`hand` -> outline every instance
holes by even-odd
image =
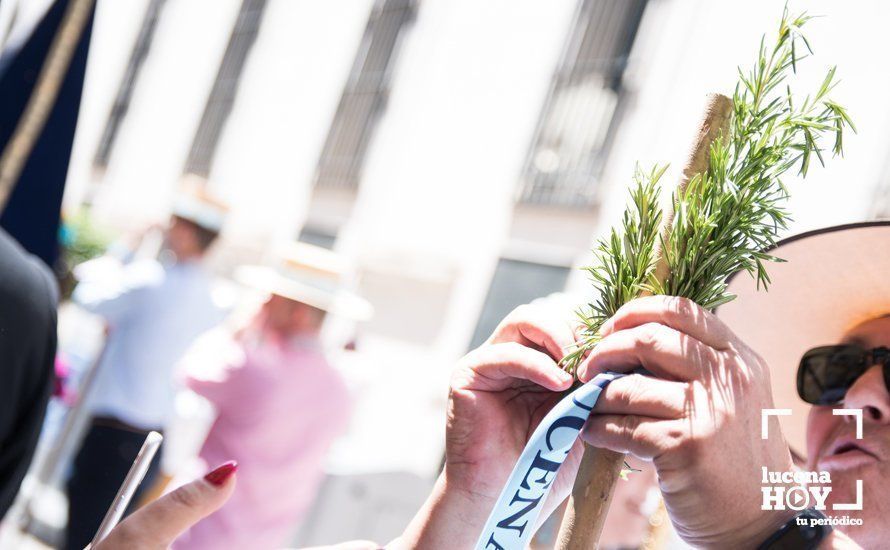
[[[500,492],[528,439],[543,417],[562,397],[561,392],[571,387],[572,378],[558,366],[567,348],[576,342],[569,320],[572,312],[542,304],[519,307],[505,318],[486,342],[460,360],[451,379],[446,428],[445,468],[431,496],[402,537],[392,547],[427,548],[467,548],[473,546]],[[580,460],[580,442],[570,454],[560,471],[542,515],[544,519],[569,492]]]
[[[516,461],[535,428],[571,385],[573,378],[556,364],[575,341],[573,329],[567,321],[570,317],[545,306],[527,305],[515,310],[503,320],[486,343],[463,358],[455,369],[451,383],[446,428],[446,474],[453,487],[477,494],[493,501],[497,498]]]
[[[165,495],[129,516],[111,531],[109,535],[98,543],[92,550],[166,550],[175,539],[192,526],[221,507],[229,499],[235,487],[234,469],[228,463],[213,471],[204,478],[193,481]]]
[[[678,534],[693,546],[755,547],[792,516],[794,511],[762,511],[762,466],[771,471],[791,471],[791,456],[775,418],[771,419],[769,440],[761,440],[761,409],[773,407],[768,366],[715,316],[687,299],[653,296],[632,301],[620,309],[602,328],[603,338],[579,367],[579,378],[584,382],[605,371],[629,372],[642,365],[656,377],[633,374],[612,382],[603,393],[581,436],[592,445],[631,454],[654,462],[667,509]]]

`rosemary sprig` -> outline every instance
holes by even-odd
[[[595,301],[577,312],[584,336],[574,349],[564,357],[561,364],[568,372],[573,373],[580,362],[596,344],[600,327],[625,303],[636,297],[648,287],[655,261],[655,246],[662,214],[658,203],[660,192],[659,182],[666,169],[657,167],[645,174],[638,165],[635,171],[630,203],[624,213],[621,232],[613,227],[608,238],[600,240],[594,252],[596,264],[585,268],[593,285],[600,291]]]
[[[585,268],[600,296],[577,313],[582,324],[583,338],[563,360],[561,365],[571,374],[597,342],[600,326],[624,304],[644,291],[686,297],[710,310],[735,298],[726,292],[726,278],[741,269],[751,274],[764,289],[770,282],[764,262],[781,260],[762,251],[774,245],[779,231],[786,228],[790,218],[785,207],[789,193],[780,178],[796,165],[801,176],[806,177],[813,155],[824,165],[822,142],[825,135],[833,135],[832,155],[842,155],[844,128],[856,129],[844,108],[827,97],[835,85],[835,68],[829,70],[818,90],[797,104],[789,86],[781,87],[791,73],[796,72],[798,62],[813,51],[800,29],[812,18],[805,13],[791,17],[785,7],[774,46],[767,47],[762,39],[757,61],[748,73],[739,70],[739,81],[735,89],[728,137],[715,140],[710,149],[710,165],[706,172],[692,177],[684,192],[673,194],[674,221],[666,242],[657,240],[662,213],[657,203],[664,168],[656,168],[645,174],[638,167],[620,230],[613,229],[608,238],[601,240],[594,251],[595,265]],[[663,282],[653,277],[657,241],[669,265],[669,274]]]

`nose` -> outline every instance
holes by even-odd
[[[862,409],[864,421],[878,424],[890,424],[890,394],[884,380],[882,368],[878,366],[873,366],[866,371],[847,391],[843,404],[845,408]],[[852,417],[845,417],[852,420]]]

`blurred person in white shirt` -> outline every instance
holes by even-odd
[[[74,461],[67,487],[69,503],[69,525],[65,547],[82,549],[91,539],[148,432],[163,430],[172,413],[176,389],[173,382],[175,365],[195,338],[221,321],[225,313],[214,301],[211,294],[212,279],[203,264],[205,256],[221,230],[227,208],[195,186],[176,200],[158,259],[135,259],[125,263],[107,256],[83,265],[76,272],[80,281],[71,297],[79,306],[102,317],[106,325],[107,338],[94,385],[87,397],[91,416],[86,435]],[[149,487],[158,472],[159,457],[155,457],[143,487]]]

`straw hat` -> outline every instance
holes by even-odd
[[[185,177],[181,185],[181,189],[174,202],[172,210],[172,215],[192,222],[206,229],[217,233],[221,231],[229,209],[227,205],[207,192],[207,181],[199,176],[189,174]]]
[[[259,265],[241,266],[235,270],[235,279],[244,285],[306,304],[325,311],[359,321],[369,319],[374,311],[369,302],[345,288],[345,278],[349,270],[349,264],[342,256],[324,248],[300,242],[294,242],[277,248],[271,265]]]
[[[780,241],[769,253],[788,261],[784,263],[770,263],[767,267],[772,282],[767,292],[757,290],[755,279],[742,272],[729,278],[728,292],[738,296],[736,300],[720,307],[716,313],[738,336],[764,358],[771,369],[772,389],[776,408],[792,408],[793,415],[779,417],[783,432],[792,450],[805,457],[807,415],[811,406],[798,397],[796,389],[796,372],[803,353],[813,347],[838,343],[845,332],[865,321],[890,312],[890,220],[836,226],[803,233]]]

